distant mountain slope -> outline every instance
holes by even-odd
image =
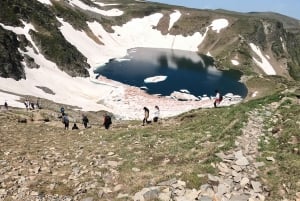
[[[221,10],[203,10],[189,9],[181,7],[173,7],[155,3],[149,3],[134,1],[112,1],[111,4],[100,2],[87,0],[53,1],[48,0],[32,1],[26,0],[22,1],[14,0],[9,1],[1,1],[1,9],[6,12],[1,12],[0,17],[0,21],[3,25],[14,26],[24,26],[23,22],[30,23],[35,27],[35,31],[31,29],[29,33],[39,52],[48,59],[56,63],[59,68],[65,71],[72,76],[88,76],[86,69],[91,68],[87,62],[89,55],[84,55],[82,51],[78,51],[61,33],[60,28],[61,24],[57,18],[61,18],[72,25],[77,30],[82,30],[99,45],[107,44],[107,41],[102,41],[101,37],[95,35],[89,28],[88,23],[96,20],[109,33],[115,32],[113,26],[127,24],[132,18],[139,18],[156,13],[162,13],[164,17],[152,28],[160,30],[162,34],[179,35],[188,36],[198,32],[204,33],[206,28],[214,19],[223,18],[229,20],[229,26],[219,34],[209,30],[205,39],[200,45],[198,51],[205,54],[210,53],[217,60],[217,65],[221,68],[236,68],[245,72],[253,71],[257,72],[253,66],[253,52],[248,44],[253,43],[261,49],[266,54],[270,57],[269,61],[277,70],[277,74],[286,75],[287,69],[294,78],[298,79],[299,63],[299,21],[285,16],[274,13],[253,13],[245,14]],[[3,77],[8,76],[17,79],[26,77],[21,66],[22,57],[15,58],[13,61],[9,61],[7,54],[1,54],[0,59],[0,63],[9,63],[8,68],[2,72]],[[170,29],[169,29],[170,15],[175,9],[181,13],[180,17]],[[16,48],[22,45],[21,41],[11,44],[9,52],[14,52],[17,54]],[[238,58],[244,60],[239,63],[244,65],[235,66],[229,61],[234,58]],[[1,48],[6,50],[4,38],[1,41]],[[3,36],[5,32],[2,27],[1,35]],[[133,34],[138,30],[131,30]]]

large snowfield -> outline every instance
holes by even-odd
[[[143,90],[135,87],[125,85],[101,76],[97,79],[93,73],[94,69],[102,65],[112,58],[120,58],[126,55],[128,49],[139,47],[144,47],[178,49],[192,51],[198,51],[198,47],[205,38],[208,30],[212,30],[219,34],[222,34],[222,29],[226,29],[229,23],[226,19],[216,19],[206,28],[206,32],[202,34],[197,32],[190,36],[174,35],[162,35],[160,31],[153,29],[158,23],[163,16],[160,12],[143,18],[134,19],[121,26],[113,26],[114,33],[109,33],[105,31],[101,24],[97,22],[88,22],[88,26],[93,33],[104,45],[97,43],[93,40],[83,31],[76,30],[67,22],[61,18],[57,18],[62,24],[60,30],[64,37],[84,55],[91,67],[89,78],[72,77],[58,69],[55,63],[48,60],[40,53],[35,53],[31,47],[27,47],[27,52],[19,51],[24,55],[30,55],[40,67],[36,69],[31,69],[25,66],[26,80],[16,81],[12,79],[0,78],[0,89],[3,91],[12,92],[23,96],[30,95],[51,100],[58,103],[71,105],[80,107],[84,111],[93,111],[106,110],[115,114],[116,117],[122,119],[143,119],[143,106],[150,108],[150,116],[156,104],[161,108],[161,116],[166,117],[173,116],[192,109],[202,107],[213,107],[213,101],[208,98],[197,101],[178,101],[169,97],[160,97],[146,94]],[[123,11],[117,9],[103,10],[95,7],[91,7],[78,0],[70,0],[70,5],[79,7],[86,10],[109,16],[118,16],[123,14]],[[252,43],[250,45],[253,50],[262,61],[253,58],[266,74],[276,74],[272,66],[256,45]],[[3,28],[14,32],[17,34],[24,34],[28,40],[32,43],[34,48],[38,50],[29,34],[29,30],[34,29],[34,25],[23,22],[24,27],[13,27],[0,24]],[[20,96],[2,92],[0,92],[0,105],[6,100],[10,106],[20,107],[24,107],[24,104],[20,102]],[[169,30],[180,19],[181,15],[180,11],[175,10],[170,16]],[[45,87],[52,90],[54,94],[47,93],[40,88]],[[38,0],[48,6],[51,6],[51,1],[47,0]],[[238,58],[231,61],[235,66],[239,64]],[[226,105],[237,103],[234,101],[230,101],[222,103]],[[153,83],[153,77],[146,80]],[[97,2],[102,7],[106,4]]]

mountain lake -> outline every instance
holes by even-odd
[[[247,88],[240,80],[242,74],[238,71],[234,70],[221,71],[216,69],[213,65],[213,58],[205,55],[200,55],[195,52],[169,49],[147,48],[139,48],[128,49],[126,57],[116,59],[112,59],[104,65],[99,67],[95,70],[96,74],[105,76],[110,79],[118,81],[125,84],[142,88],[149,94],[158,94],[164,96],[168,96],[175,91],[179,91],[192,94],[198,97],[207,96],[214,96],[217,88],[222,94],[231,93],[245,97],[247,94]]]

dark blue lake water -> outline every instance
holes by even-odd
[[[164,96],[169,96],[173,91],[187,90],[192,94],[196,96],[201,96],[204,94],[211,96],[215,95],[215,89],[218,89],[222,94],[231,93],[245,97],[247,94],[247,87],[239,81],[242,74],[237,71],[232,70],[226,71],[220,71],[213,67],[213,62],[212,58],[205,55],[200,55],[194,52],[178,50],[147,48],[136,48],[128,50],[128,55],[120,59],[112,59],[103,66],[99,67],[95,72],[108,78],[114,80],[130,85],[145,88],[148,94],[160,94]],[[165,80],[158,82],[145,82],[145,78],[154,77],[156,76],[166,76]]]

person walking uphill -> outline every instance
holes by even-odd
[[[144,112],[143,127],[145,124],[146,123],[150,123],[148,122],[149,114],[149,109],[146,107],[143,108]]]
[[[105,128],[105,129],[109,129],[110,125],[112,124],[111,117],[107,114],[106,113],[103,115],[104,119],[103,124]]]
[[[217,105],[219,105],[220,104],[222,100],[222,96],[218,90],[215,90],[216,96],[215,97],[214,106],[216,109]]]
[[[87,116],[83,114],[82,117],[82,121],[84,125],[85,128],[87,128],[89,121]]]
[[[69,119],[67,115],[68,114],[64,114],[64,116],[62,118],[62,122],[63,122],[65,126],[65,130],[68,130],[69,128]]]

